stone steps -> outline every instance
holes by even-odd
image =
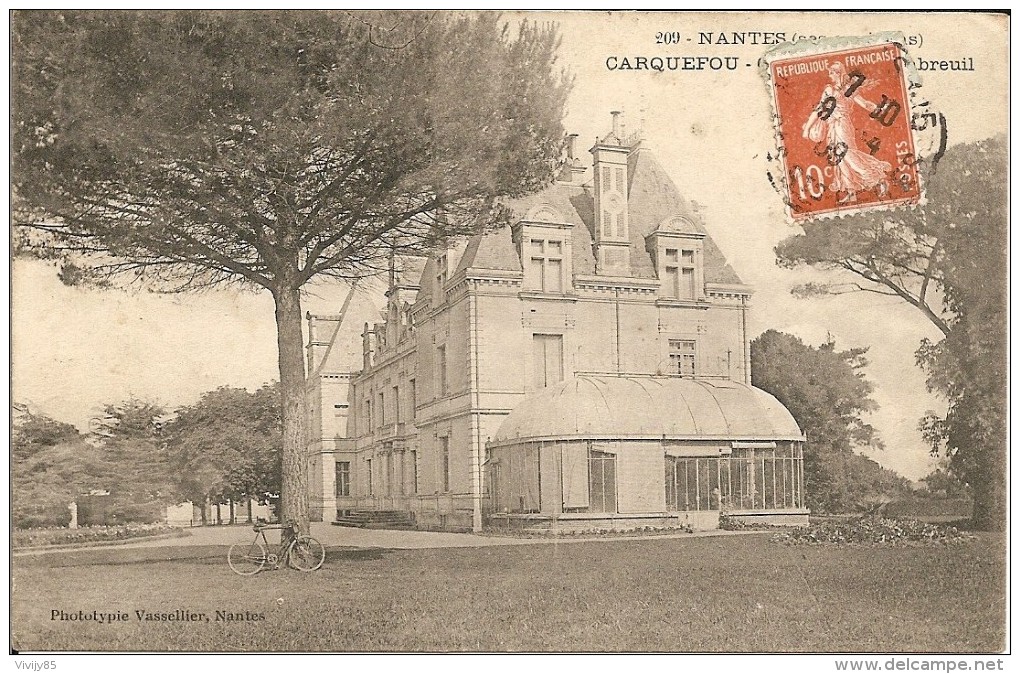
[[[415,525],[409,514],[403,511],[353,511],[343,515],[338,515],[332,524],[338,526],[344,526],[371,529],[414,529]]]

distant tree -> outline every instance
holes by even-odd
[[[795,290],[801,294],[839,294],[847,292],[870,292],[896,297],[915,307],[945,336],[939,343],[924,339],[915,357],[928,376],[927,387],[949,401],[946,417],[929,414],[920,425],[935,454],[947,457],[949,469],[972,487],[974,496],[973,524],[976,528],[1002,530],[1006,521],[1006,297],[1007,149],[1004,137],[951,147],[934,172],[925,164],[927,204],[914,210],[874,211],[805,225],[804,233],[785,240],[776,249],[780,264],[789,267],[809,265],[839,273],[831,283],[803,285]]]
[[[966,484],[955,475],[941,466],[922,479],[926,490],[930,495],[938,497],[959,497],[969,495],[969,490]]]
[[[769,329],[751,343],[752,380],[756,386],[770,393],[786,406],[807,436],[804,463],[806,499],[812,509],[830,512],[837,512],[858,508],[874,497],[869,491],[874,485],[873,475],[866,484],[854,480],[855,470],[858,478],[869,473],[867,464],[853,454],[854,449],[882,446],[874,428],[863,421],[861,416],[878,408],[871,396],[873,386],[861,372],[867,364],[864,349],[836,350],[834,342],[830,341],[816,348],[805,344],[797,337]]]
[[[139,280],[162,290],[185,291],[231,283],[270,293],[275,300],[284,431],[283,516],[308,527],[301,289],[324,276],[348,280],[376,272],[391,254],[427,252],[451,237],[480,230],[498,219],[500,199],[540,188],[552,180],[563,139],[561,122],[569,84],[555,66],[558,39],[555,29],[523,24],[511,34],[498,15],[412,12],[19,11],[12,14],[12,185],[17,224],[24,225],[15,246],[62,260],[61,278],[67,283]]]
[[[28,414],[21,423],[16,424],[11,434],[11,495],[12,519],[15,527],[23,528],[45,526],[66,525],[71,517],[67,507],[90,482],[89,467],[94,457],[89,457],[91,449],[75,427],[39,414]]]
[[[894,471],[883,467],[872,459],[852,452],[847,461],[847,473],[849,485],[849,491],[852,503],[861,509],[876,512],[891,501],[901,498],[909,498],[912,493],[910,481]]]
[[[169,472],[165,447],[160,435],[163,409],[151,403],[133,400],[125,403],[105,406],[102,415],[95,420],[89,434],[82,436],[75,427],[35,414],[17,428],[12,435],[12,497],[16,526],[39,526],[45,524],[66,524],[69,518],[67,504],[91,493],[109,493],[107,510],[127,520],[158,518],[161,506],[176,500],[175,489]]]
[[[268,494],[279,494],[281,486],[280,457],[282,450],[282,423],[279,385],[264,386],[252,394],[245,389],[222,387],[203,395],[199,402],[181,409],[165,429],[167,439],[170,465],[179,482],[181,494],[194,502],[203,503],[208,499],[257,500],[265,503]]]
[[[63,443],[80,439],[79,431],[73,425],[57,421],[45,415],[28,413],[20,423],[16,423],[12,429],[11,442],[12,457],[14,461],[25,460],[43,449]]]
[[[91,471],[100,481],[99,488],[109,490],[113,501],[126,504],[156,503],[166,505],[177,499],[169,464],[162,428],[166,412],[163,407],[150,402],[132,399],[116,405],[105,405],[102,416],[94,418],[90,432],[91,441],[98,449]]]

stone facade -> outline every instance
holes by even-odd
[[[699,391],[714,386],[734,400],[729,419],[749,405],[759,411],[761,392],[751,388],[747,316],[752,292],[726,262],[698,217],[641,139],[621,137],[614,118],[614,130],[591,148],[594,161],[590,171],[571,155],[558,181],[542,192],[511,203],[513,224],[457,243],[426,260],[409,260],[391,274],[383,321],[364,327],[362,370],[344,373],[330,363],[339,316],[310,316],[308,350],[312,515],[331,521],[337,511],[396,510],[411,513],[418,526],[478,530],[489,521],[517,519],[602,522],[681,517],[683,507],[696,522],[715,522],[735,487],[721,481],[721,464],[713,464],[715,492],[679,500],[676,468],[669,455],[720,459],[743,450],[755,494],[741,512],[804,514],[796,475],[781,473],[790,486],[788,498],[769,497],[761,485],[771,479],[764,463],[755,483],[756,450],[789,457],[792,473],[799,473],[801,433],[781,405],[740,434],[699,435],[701,412],[693,407]],[[660,419],[636,432],[615,407],[607,411],[607,429],[579,428],[553,436],[508,437],[503,427],[524,428],[510,413],[559,387],[544,410],[554,416],[573,403],[571,383],[593,378],[629,379],[654,385],[676,378],[698,385],[678,392],[694,399],[667,401],[663,415],[684,414],[693,419],[693,427],[668,438]],[[613,475],[614,503],[585,496],[571,506],[565,499],[562,451],[581,457],[584,487],[593,493],[600,457],[628,454]],[[506,467],[526,464],[537,476],[533,503],[525,495],[527,479],[511,480]],[[602,454],[606,442],[617,443],[617,450]]]

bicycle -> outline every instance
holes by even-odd
[[[230,547],[227,557],[230,569],[241,576],[252,576],[264,569],[267,565],[271,565],[273,570],[279,569],[285,561],[290,567],[303,572],[315,571],[322,566],[325,556],[325,549],[320,542],[309,536],[297,534],[293,522],[273,525],[258,519],[253,527],[255,538],[251,544],[237,543]],[[264,533],[268,530],[281,530],[281,541],[275,553],[270,552],[270,545]]]

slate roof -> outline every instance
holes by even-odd
[[[652,232],[665,220],[679,216],[689,222],[690,232],[703,235],[704,279],[710,283],[737,284],[742,283],[706,230],[699,216],[649,150],[637,148],[629,157],[628,196],[631,276],[641,278],[655,278],[653,261],[645,246],[645,237]],[[594,199],[590,185],[558,182],[542,191],[510,202],[509,206],[518,218],[523,218],[535,209],[546,206],[558,213],[562,223],[572,225],[573,270],[575,274],[595,274],[595,261],[592,248],[595,226]],[[513,271],[521,271],[521,263],[512,239],[510,227],[470,237],[459,258],[456,271],[472,268]]]

